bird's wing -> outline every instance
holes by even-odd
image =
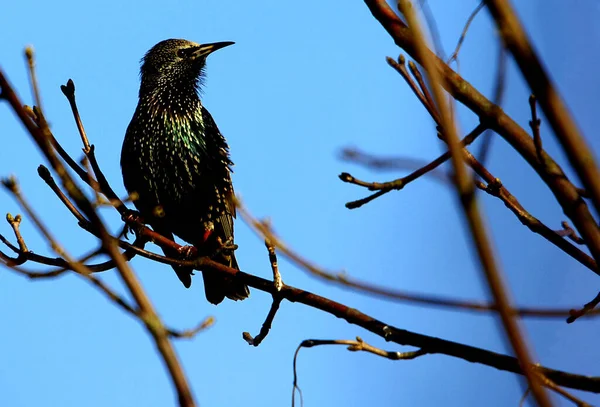
[[[218,128],[214,120],[206,108],[202,105],[202,114],[204,129],[204,134],[213,138],[208,144],[216,147],[217,149],[214,154],[215,159],[219,161],[215,163],[217,167],[223,168],[224,172],[220,174],[225,177],[217,180],[217,188],[224,202],[225,210],[220,217],[220,223],[224,232],[222,237],[225,241],[230,238],[233,240],[233,220],[236,216],[235,201],[233,187],[230,174],[233,164],[229,157],[229,148],[225,139]]]

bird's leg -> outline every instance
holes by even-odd
[[[224,252],[228,252],[230,254],[238,248],[238,245],[234,244],[233,241],[233,237],[229,237],[224,243],[220,237],[217,237],[217,242],[219,246],[216,253]]]
[[[122,216],[122,220],[125,224],[125,229],[123,235],[128,241],[128,233],[137,234],[138,226],[145,223],[140,213],[137,211],[129,209],[126,209]]]

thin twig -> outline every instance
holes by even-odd
[[[202,332],[207,329],[213,325],[215,321],[214,317],[210,316],[212,317],[208,317],[194,328],[186,330],[180,331],[175,330],[171,329],[167,329],[168,335],[173,338],[182,339],[191,339],[195,337],[198,333]]]
[[[61,245],[57,241],[49,230],[33,210],[32,208],[22,195],[17,181],[15,177],[11,177],[2,181],[3,186],[13,195],[27,215],[33,222],[51,246],[51,247],[56,254],[70,263],[75,263],[74,259],[69,256]],[[81,269],[82,274],[89,274],[85,269]]]
[[[507,51],[502,42],[499,42],[497,64],[496,76],[492,100],[494,105],[495,105],[501,108],[505,92],[507,71]],[[489,128],[484,135],[478,155],[480,162],[485,164],[489,156],[491,150],[491,146],[494,139],[494,131]]]
[[[541,121],[537,115],[536,102],[536,98],[534,94],[531,94],[529,98],[529,102],[531,114],[531,120],[529,121],[529,125],[532,131],[533,138],[536,151],[538,158],[543,165],[545,165],[544,158],[542,154],[543,149],[542,138],[541,140],[540,129]]]
[[[121,215],[125,215],[126,207],[112,188],[98,165],[95,155],[95,147],[89,143],[78,109],[75,96],[75,84],[70,78],[65,85],[61,85],[61,90],[69,102],[83,145],[83,151],[88,159],[99,184],[97,190],[102,192],[107,198],[110,203],[114,205]],[[90,170],[88,172],[89,176],[87,181],[90,186],[94,187],[93,180]]]
[[[528,396],[531,392],[531,389],[528,387],[527,387],[522,396],[519,403],[519,407],[523,407],[524,406]]]
[[[479,3],[479,4],[471,14],[468,18],[458,40],[454,51],[448,59],[446,63],[450,64],[454,61],[458,61],[458,55],[465,39],[469,28],[471,24],[479,12],[485,5],[485,0]]]
[[[577,319],[581,317],[589,314],[600,302],[600,291],[593,300],[587,303],[580,309],[577,310],[573,309],[570,311],[570,315],[568,319],[567,318],[567,323],[572,323]]]
[[[75,86],[73,81],[69,79],[66,85],[61,85],[61,90],[68,100],[79,132],[82,140],[83,146],[83,150],[84,154],[88,154],[90,150],[90,145],[82,122],[79,113],[78,108],[75,102]]]
[[[25,54],[28,66],[28,68],[30,83],[33,93],[35,103],[38,109],[42,109],[41,97],[40,95],[35,66],[34,50],[31,46],[27,46],[25,50]]]
[[[392,360],[411,360],[427,354],[428,352],[422,349],[407,352],[387,351],[375,347],[363,341],[361,337],[357,336],[355,340],[333,340],[311,339],[305,340],[301,342],[294,353],[293,364],[293,379],[292,402],[293,407],[295,404],[295,394],[297,390],[302,398],[302,391],[298,385],[297,362],[299,352],[301,348],[311,348],[316,346],[331,345],[342,345],[347,346],[347,350],[354,352],[363,351],[385,358]]]
[[[342,181],[365,187],[372,191],[380,191],[363,199],[349,202],[345,206],[349,209],[355,209],[388,192],[394,190],[401,190],[408,184],[435,169],[451,158],[450,152],[445,152],[436,159],[406,176],[392,181],[382,183],[368,182],[362,181],[345,172],[340,174],[339,177]],[[480,123],[466,136],[461,141],[461,146],[465,147],[469,145],[480,135],[485,131],[486,126]]]
[[[415,95],[421,102],[428,112],[432,116],[437,114],[434,108],[424,94],[417,85],[408,71],[406,67],[406,59],[401,53],[398,58],[397,62],[392,58],[388,56],[386,59],[387,63],[398,72],[407,83]]]
[[[435,101],[430,92],[419,70],[416,65],[413,61],[409,61],[408,65],[413,76],[416,80],[419,85],[421,91],[427,101],[428,106],[430,106],[430,110],[429,112],[432,117],[437,124],[441,126],[441,119],[439,116],[439,112],[437,111]]]
[[[273,243],[267,238],[265,238],[265,245],[269,255],[269,259],[273,275],[273,285],[275,289],[274,293],[272,294],[273,300],[268,314],[264,322],[258,335],[254,338],[247,332],[243,332],[243,339],[249,344],[256,347],[263,341],[270,331],[273,321],[283,298],[278,295],[278,292],[283,288],[283,282],[279,270],[277,257]],[[267,222],[264,223],[268,226]]]
[[[573,241],[575,243],[581,245],[585,245],[585,241],[579,236],[577,235],[576,231],[572,228],[571,227],[567,221],[562,221],[561,224],[563,229],[555,231],[560,236],[566,237]]]
[[[273,275],[273,280],[275,288],[279,291],[283,285],[282,277],[279,271],[277,255],[275,250],[275,246],[273,244],[269,239],[265,239],[265,245],[267,249],[271,268]]]
[[[242,338],[250,345],[255,347],[259,345],[265,338],[268,334],[271,328],[274,319],[283,298],[275,294],[274,293],[272,303],[268,314],[263,324],[259,333],[256,337],[252,337],[249,332],[243,332]]]
[[[464,150],[465,157],[466,161],[482,179],[486,181],[487,185],[476,182],[476,186],[480,187],[480,189],[500,199],[508,209],[515,214],[519,221],[533,232],[543,237],[567,254],[600,276],[600,271],[595,260],[586,253],[566,240],[558,233],[550,228],[538,219],[529,213],[511,193],[503,186],[501,181],[495,177],[468,151]]]
[[[18,214],[14,217],[8,212],[6,218],[12,228],[18,245],[20,254],[25,254],[29,251],[20,231],[20,225],[22,218],[20,214]]]
[[[404,156],[384,156],[372,154],[353,147],[346,147],[341,150],[340,155],[341,160],[354,164],[360,165],[372,170],[379,171],[387,171],[408,170],[412,171],[430,164],[427,160]],[[450,176],[444,171],[439,170],[429,171],[428,175],[444,183],[452,182]]]
[[[41,164],[38,168],[38,174],[43,181],[47,184],[69,211],[73,214],[80,224],[89,224],[89,222],[81,213],[76,207],[66,196],[58,186],[52,176],[48,168]]]
[[[9,213],[7,213],[6,218],[12,229],[18,244],[17,258],[11,258],[3,254],[3,259],[8,266],[15,266],[23,264],[27,259],[27,254],[29,251],[20,231],[20,224],[22,219],[21,215],[17,215],[14,217]],[[5,237],[2,237],[2,240],[6,243]],[[9,248],[13,248],[15,246],[10,245]]]

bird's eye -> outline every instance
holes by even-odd
[[[181,58],[186,58],[187,54],[185,49],[179,49],[177,52],[177,56]]]

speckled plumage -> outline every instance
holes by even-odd
[[[201,255],[215,255],[215,260],[238,269],[234,253],[222,249],[219,242],[233,244],[233,220],[235,212],[230,174],[232,163],[229,158],[228,146],[210,114],[201,103],[198,93],[204,72],[205,60],[209,53],[232,43],[198,44],[184,40],[172,40],[161,41],[149,51],[142,60],[140,93],[138,105],[126,133],[121,156],[121,165],[125,187],[129,193],[136,193],[139,198],[133,202],[144,219],[158,232],[168,237],[174,234],[196,247]],[[203,273],[207,300],[216,305],[226,297],[236,300],[246,298],[250,293],[244,284],[215,275]],[[191,286],[191,268],[173,267],[185,287]],[[166,256],[177,257],[179,253],[166,251]]]

